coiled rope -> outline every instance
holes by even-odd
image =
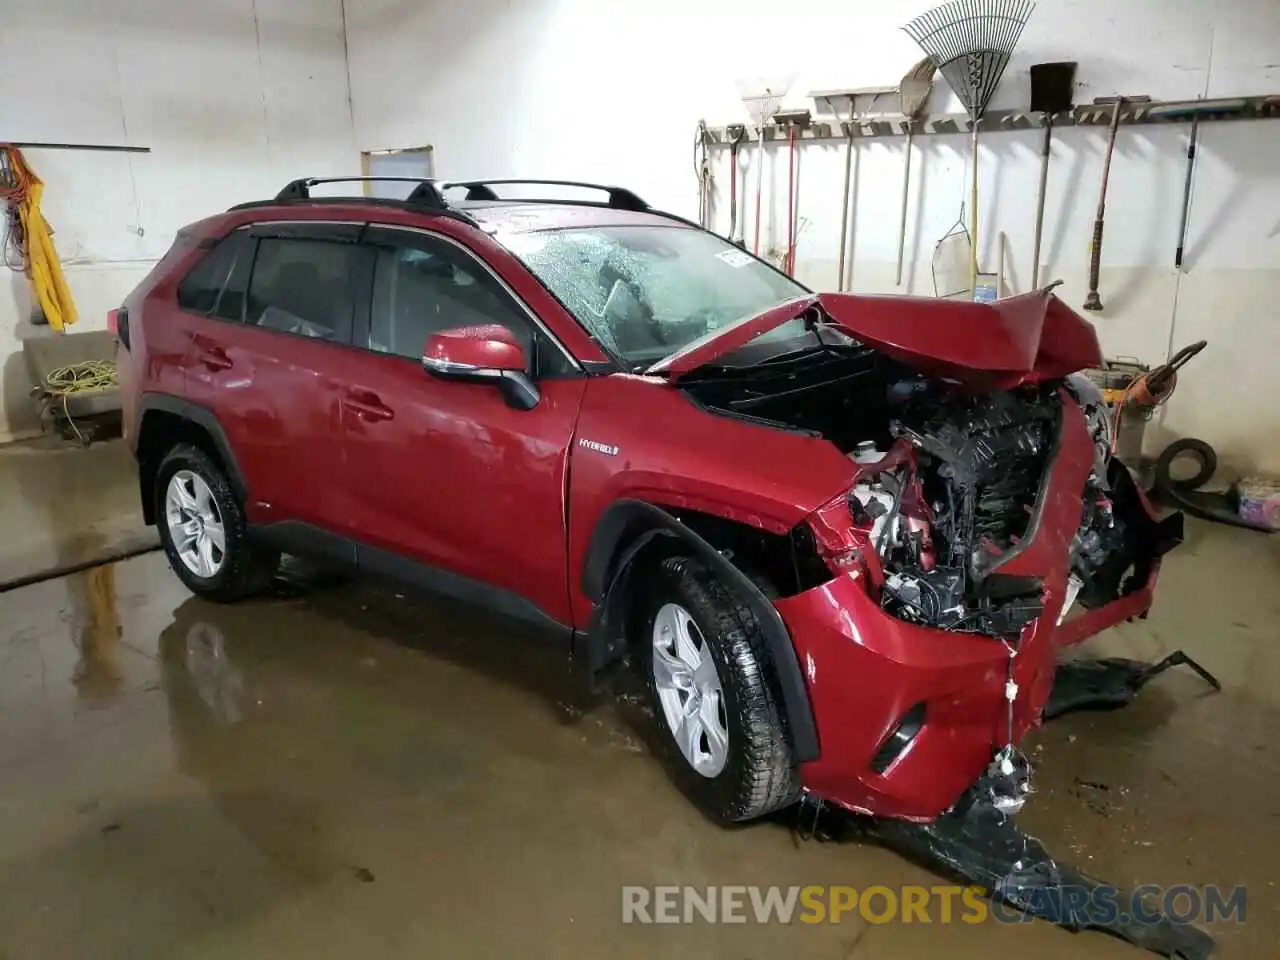
[[[61,397],[63,408],[63,416],[71,426],[78,440],[83,444],[84,438],[69,412],[68,403],[71,396],[86,392],[111,389],[117,386],[117,369],[114,361],[98,359],[79,362],[59,367],[51,371],[45,379],[47,393],[55,401]]]

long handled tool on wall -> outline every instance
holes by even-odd
[[[797,147],[797,139],[801,131],[810,125],[812,114],[806,109],[787,111],[780,111],[774,115],[774,122],[780,126],[785,126],[788,131],[788,193],[787,216],[787,248],[783,264],[783,271],[794,278],[795,272],[796,238],[799,178]]]
[[[746,136],[745,126],[741,124],[732,124],[725,130],[729,137],[730,149],[730,218],[728,238],[731,242],[739,241],[738,230],[739,207],[738,192],[739,170],[738,155],[740,146]]]
[[[1192,117],[1188,140],[1187,153],[1187,161],[1177,246],[1175,254],[1175,269],[1181,270],[1183,262],[1187,224],[1194,173],[1195,157],[1199,119],[1199,113],[1195,113]]]
[[[851,286],[852,248],[850,241],[856,228],[856,202],[853,195],[856,191],[853,182],[855,139],[863,134],[866,115],[874,111],[880,97],[899,94],[899,88],[886,86],[839,90],[823,90],[811,92],[810,96],[818,103],[835,114],[845,134],[845,159],[842,198],[840,236],[837,269],[837,290],[843,291]],[[858,102],[861,97],[867,103],[861,111]],[[847,103],[847,117],[841,110]]]
[[[842,198],[842,207],[838,256],[838,273],[837,290],[841,291],[845,290],[846,278],[846,253],[849,227],[852,169],[854,146],[856,105],[854,96],[850,94],[848,119],[845,123],[846,143]]]
[[[1041,113],[1044,130],[1041,157],[1041,164],[1033,243],[1032,288],[1038,290],[1043,221],[1051,150],[1053,122],[1056,114],[1070,110],[1073,105],[1074,78],[1077,67],[1077,62],[1038,63],[1030,67],[1031,91],[1030,110]]]
[[[952,0],[922,14],[902,27],[933,61],[969,115],[971,131],[971,183],[969,203],[970,232],[973,251],[970,264],[970,289],[976,289],[978,269],[978,137],[981,120],[1007,65],[1021,33],[1035,6],[1033,0]]]
[[[1112,104],[1112,110],[1107,147],[1104,162],[1102,179],[1090,250],[1089,286],[1083,308],[1090,311],[1101,311],[1103,307],[1099,292],[1099,278],[1103,235],[1105,220],[1105,206],[1111,163],[1115,145],[1121,112],[1125,103],[1149,101],[1150,97],[1111,97],[1095,98],[1094,104]]]
[[[1248,104],[1244,99],[1220,99],[1216,100],[1202,100],[1168,104],[1148,109],[1147,114],[1152,117],[1181,118],[1189,117],[1191,123],[1186,154],[1187,163],[1177,246],[1175,254],[1175,269],[1182,270],[1184,250],[1194,172],[1199,121],[1205,114],[1217,114],[1226,115],[1240,113]]]
[[[905,154],[896,268],[896,285],[901,286],[902,279],[914,133],[918,116],[923,112],[932,90],[936,67],[932,59],[926,57],[910,69],[902,81],[899,88],[901,111],[905,119],[906,137],[904,150]]]
[[[699,120],[694,141],[694,169],[698,181],[699,199],[699,225],[705,229],[710,229],[712,217],[713,180],[708,148],[710,141],[705,120]]]
[[[763,174],[765,146],[765,127],[771,122],[794,79],[794,77],[783,79],[776,78],[751,80],[740,84],[742,91],[741,99],[751,118],[755,129],[758,144],[755,158],[756,172],[756,204],[752,252],[759,256],[763,201]]]

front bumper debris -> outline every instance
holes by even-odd
[[[870,821],[867,828],[872,837],[911,858],[935,866],[983,888],[989,895],[1026,913],[1074,931],[1092,929],[1109,933],[1151,952],[1177,960],[1207,960],[1216,944],[1210,935],[1190,924],[1176,923],[1147,905],[1141,922],[1116,905],[1139,903],[1132,892],[1119,890],[1055,860],[1037,839],[1021,831],[1010,818],[981,801],[964,804],[931,822],[924,824],[885,819]],[[975,785],[975,793],[981,792],[981,782]]]
[[[1154,664],[1123,658],[1080,658],[1059,665],[1055,673],[1053,688],[1044,707],[1044,720],[1050,720],[1070,712],[1089,709],[1114,709],[1128,704],[1149,681],[1174,666],[1187,665],[1216,691],[1221,691],[1221,684],[1213,675],[1182,651],[1178,650]]]
[[[1020,808],[1028,789],[1029,770],[1017,753],[1004,762],[1001,754],[950,810],[928,822],[856,816],[849,820],[860,835],[868,836],[910,858],[982,888],[992,898],[1027,914],[1076,932],[1090,929],[1109,933],[1146,950],[1176,960],[1208,960],[1215,947],[1213,938],[1193,925],[1173,921],[1136,896],[1058,862],[1037,839],[1019,830],[1005,810]],[[1075,710],[1117,708],[1128,704],[1147,682],[1175,665],[1188,665],[1217,691],[1222,687],[1215,677],[1180,650],[1153,664],[1120,658],[1096,659],[1081,658],[1058,666],[1044,714],[1047,720]],[[809,794],[803,804],[814,804],[813,830],[824,805]],[[1130,908],[1142,903],[1141,911]]]

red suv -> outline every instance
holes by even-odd
[[[673,775],[705,810],[724,821],[754,818],[810,794],[854,811],[923,821],[938,816],[989,770],[1018,771],[1016,743],[1039,720],[1054,678],[1055,650],[1149,609],[1161,555],[1181,538],[1180,514],[1158,521],[1126,468],[1114,459],[1102,397],[1078,371],[1101,361],[1094,329],[1046,289],[991,304],[812,292],[733,244],[622,189],[556,182],[415,182],[405,200],[312,197],[312,179],[190,226],[116,315],[128,436],[137,456],[143,505],[179,577],[196,594],[223,602],[244,598],[270,581],[282,551],[445,592],[549,630],[592,677],[625,660],[643,672]]]

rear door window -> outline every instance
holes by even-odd
[[[360,248],[352,244],[321,240],[264,238],[258,241],[258,251],[249,282],[243,322],[268,329],[339,343],[350,343],[354,308],[352,289]]]

